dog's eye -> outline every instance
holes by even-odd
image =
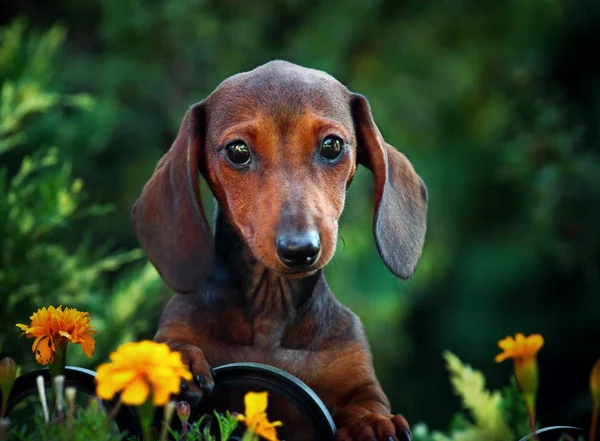
[[[246,144],[240,141],[236,141],[227,145],[226,148],[227,154],[229,158],[234,164],[241,165],[248,164],[250,161],[250,152]]]
[[[339,137],[335,136],[327,136],[323,141],[321,145],[320,153],[322,157],[330,160],[338,157],[342,153],[343,141]]]

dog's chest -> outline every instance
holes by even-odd
[[[277,320],[267,317],[257,317],[253,323],[253,346],[262,349],[274,349],[280,347],[285,330],[285,324],[282,320]]]

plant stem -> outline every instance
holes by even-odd
[[[60,375],[64,375],[66,364],[67,341],[63,342],[56,343],[56,345],[54,356],[54,362],[50,366],[51,384],[54,385],[54,379]]]
[[[595,441],[596,437],[596,433],[597,423],[598,418],[600,409],[599,406],[599,402],[595,401],[593,407],[591,420],[589,437],[589,441]]]
[[[144,404],[136,407],[136,411],[138,415],[143,436],[143,441],[150,441],[150,427],[152,422],[153,412],[153,405],[152,396],[150,395]]]
[[[8,400],[8,396],[9,394],[4,391],[2,391],[2,399],[0,403],[0,418],[6,417],[5,416],[5,415],[7,408]],[[7,391],[10,392],[10,391],[11,390]]]
[[[535,394],[524,394],[529,420],[530,427],[530,431],[532,434],[532,440],[534,441],[538,440],[535,434],[536,428],[535,402]]]
[[[242,441],[258,441],[258,437],[254,432],[247,428],[242,438]]]
[[[108,415],[106,419],[107,424],[117,415],[120,410],[122,403],[121,399],[119,397],[119,399],[111,411]]]

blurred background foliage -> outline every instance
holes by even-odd
[[[373,349],[377,372],[395,408],[413,422],[424,421],[432,428],[444,429],[461,403],[451,389],[441,354],[446,348],[485,374],[493,390],[506,385],[512,366],[493,364],[497,340],[516,332],[541,332],[547,341],[540,354],[541,382],[539,414],[542,423],[586,426],[591,402],[587,394],[587,376],[600,351],[600,33],[600,3],[596,0],[411,1],[373,0],[267,0],[255,3],[236,0],[92,0],[85,2],[19,0],[3,7],[0,59],[0,353],[15,355],[19,362],[32,362],[28,343],[17,340],[16,322],[24,322],[37,306],[60,303],[89,310],[99,330],[97,354],[91,363],[73,349],[71,362],[93,367],[123,340],[152,337],[162,306],[171,297],[139,250],[130,223],[129,210],[161,155],[170,147],[187,106],[206,96],[226,77],[278,57],[326,71],[370,100],[375,118],[386,140],[407,154],[429,187],[430,207],[426,245],[416,276],[406,284],[395,279],[380,261],[372,237],[372,184],[369,172],[361,169],[350,190],[340,230],[344,239],[326,273],[335,293],[362,317]]]

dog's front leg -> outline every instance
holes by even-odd
[[[356,388],[350,395],[348,404],[338,410],[335,418],[338,429],[336,436],[337,441],[410,441],[411,437],[408,423],[402,415],[395,415],[390,413],[390,407],[384,394],[378,384],[369,385],[365,384]]]
[[[181,390],[183,396],[188,400],[192,402],[198,402],[203,396],[207,395],[212,391],[214,384],[210,367],[203,352],[195,338],[193,331],[184,325],[167,323],[162,324],[154,340],[158,342],[166,343],[172,350],[180,353],[184,364],[188,367],[193,376],[192,381],[188,382],[183,382]]]
[[[401,415],[395,415],[391,413],[389,402],[376,378],[372,364],[370,351],[364,343],[354,342],[340,349],[329,351],[322,359],[322,369],[319,375],[319,382],[323,386],[315,385],[324,399],[331,411],[338,430],[336,435],[337,441],[410,441],[411,435],[408,423]]]

